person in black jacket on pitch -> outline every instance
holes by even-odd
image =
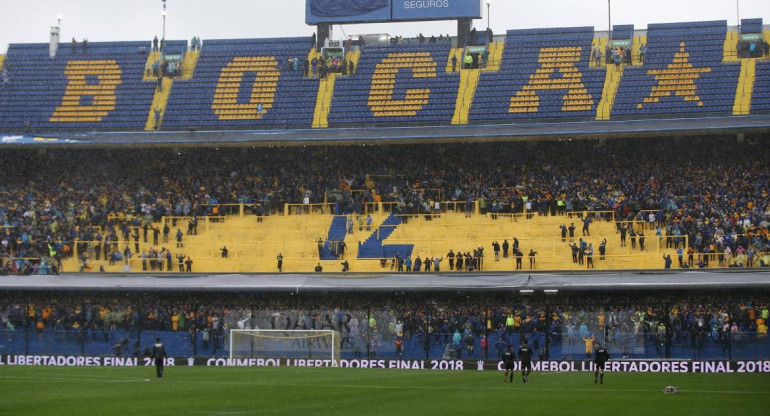
[[[524,384],[528,382],[528,376],[531,371],[531,359],[533,354],[528,344],[526,339],[522,339],[518,354],[521,364],[522,379]]]
[[[154,358],[156,369],[157,377],[160,378],[163,376],[164,364],[164,360],[167,356],[164,346],[161,341],[160,338],[156,338],[156,342],[153,346],[152,354],[152,358]]]
[[[596,366],[595,374],[595,378],[594,382],[597,383],[597,378],[601,385],[603,384],[603,380],[605,365],[609,359],[609,355],[606,349],[599,343],[597,343],[597,347],[595,353],[595,357],[594,361]]]
[[[502,355],[502,360],[504,364],[505,371],[504,376],[504,382],[508,382],[513,383],[514,371],[514,362],[516,358],[513,350],[511,345],[508,345],[506,351]]]

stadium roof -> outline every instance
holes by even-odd
[[[102,146],[163,145],[169,146],[190,145],[222,146],[229,145],[291,145],[355,143],[381,144],[440,140],[444,142],[451,141],[476,141],[545,139],[648,137],[680,135],[684,136],[747,133],[760,133],[770,131],[770,114],[765,115],[664,119],[541,123],[449,126],[371,127],[312,129],[213,131],[127,132],[114,132],[66,133],[35,136],[0,136],[0,148],[54,146],[65,144],[69,147],[81,145],[89,147]]]
[[[583,272],[565,273],[451,273],[369,274],[347,273],[307,274],[111,274],[64,274],[56,276],[0,276],[0,290],[98,290],[121,291],[283,291],[301,292],[316,291],[389,291],[517,290],[552,290],[569,291],[592,290],[666,289],[671,290],[770,288],[770,270],[745,269],[723,270],[699,270]]]

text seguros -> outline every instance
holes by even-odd
[[[450,0],[408,0],[403,2],[404,9],[419,9],[442,8],[446,8],[450,7]]]

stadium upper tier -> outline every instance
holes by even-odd
[[[648,51],[643,65],[625,69],[621,78],[612,115],[634,117],[641,115],[670,114],[693,116],[700,114],[730,114],[733,108],[741,65],[737,62],[723,63],[726,26],[725,21],[684,24],[665,24],[649,25],[647,33]]]
[[[296,58],[306,59],[311,47],[310,39],[289,38],[285,39],[220,40],[207,40],[205,49],[201,53],[191,80],[179,82],[172,88],[163,122],[164,129],[185,129],[189,127],[208,129],[239,129],[297,127],[309,127],[312,122],[317,90],[319,83],[317,79],[304,77],[302,71],[289,70],[288,60]]]
[[[469,46],[459,39],[355,46],[323,65],[309,38],[206,40],[202,49],[188,54],[183,41],[168,42],[163,53],[152,52],[150,42],[111,42],[76,45],[61,44],[55,57],[49,58],[49,44],[12,44],[3,62],[4,75],[0,93],[0,133],[81,131],[200,130],[243,130],[321,128],[363,125],[371,126],[521,123],[545,121],[638,119],[668,117],[696,117],[755,114],[770,110],[768,83],[767,41],[770,31],[762,31],[761,20],[738,31],[722,21],[649,25],[647,29],[634,31],[632,26],[617,26],[611,37],[590,27],[518,30]],[[158,60],[168,82],[158,82],[154,66]],[[177,71],[169,71],[164,62],[172,62]],[[613,49],[620,53],[620,59],[613,59]]]
[[[507,122],[530,119],[565,118],[577,118],[590,119],[596,115],[596,108],[603,93],[602,88],[605,78],[605,70],[596,68],[589,68],[591,49],[594,31],[591,27],[566,29],[562,28],[553,29],[515,30],[507,33],[500,71],[486,71],[482,73],[470,113],[470,121],[476,122],[503,121]]]

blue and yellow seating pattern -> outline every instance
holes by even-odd
[[[616,95],[603,90],[608,71],[589,62],[592,44],[597,36],[592,27],[508,30],[500,66],[474,73],[473,85],[460,86],[461,75],[446,68],[454,45],[448,41],[371,46],[362,48],[354,76],[337,76],[322,104],[328,115],[321,127],[416,125],[449,125],[461,105],[469,123],[527,123],[543,121],[595,121],[598,106],[604,96],[605,120],[766,113],[770,108],[770,61],[758,57],[751,77],[742,76],[741,61],[725,58],[726,44],[731,43],[726,21],[648,25],[647,37],[648,51],[644,64],[635,59],[619,71]],[[4,64],[10,75],[10,83],[0,86],[0,133],[76,131],[143,131],[152,108],[156,84],[145,76],[148,42],[90,42],[87,51],[62,43],[55,57],[49,59],[48,44],[11,44]],[[183,77],[172,84],[163,116],[162,130],[204,130],[312,128],[318,104],[319,80],[289,67],[289,58],[305,59],[312,46],[308,37],[253,39],[207,40],[190,78]],[[740,107],[746,112],[733,113],[740,85],[754,88]],[[186,41],[168,41],[167,53],[185,55]],[[618,36],[634,38],[633,26],[618,26]]]
[[[9,48],[5,64],[11,81],[0,89],[0,130],[14,132],[31,128],[36,131],[87,130],[142,131],[153,96],[155,84],[142,81],[147,55],[140,53],[140,47],[149,48],[149,42],[94,42],[88,44],[86,52],[81,45],[74,49],[68,44],[60,44],[56,58],[49,58],[48,44],[13,44]]]
[[[330,127],[362,123],[388,123],[399,122],[410,123],[447,124],[451,122],[458,90],[459,73],[446,73],[440,70],[447,61],[452,46],[448,41],[424,44],[410,44],[365,48],[359,58],[359,65],[354,76],[337,78],[329,119]]]
[[[163,126],[164,130],[197,129],[267,129],[301,127],[311,127],[319,82],[316,78],[304,77],[301,65],[298,71],[293,71],[288,62],[292,58],[306,58],[311,47],[310,38],[276,38],[266,39],[210,40],[205,42],[196,66],[192,79],[175,82],[169,98]]]
[[[501,68],[499,72],[482,72],[469,117],[469,121],[506,121],[555,118],[591,118],[601,97],[605,74],[603,70],[589,67],[591,44],[594,34],[593,27],[569,28],[515,30],[507,33]]]
[[[654,116],[669,114],[696,116],[700,114],[731,114],[740,68],[739,63],[723,63],[724,44],[727,30],[726,21],[648,25],[648,52],[644,65],[626,68],[620,83],[611,116],[620,118]]]

